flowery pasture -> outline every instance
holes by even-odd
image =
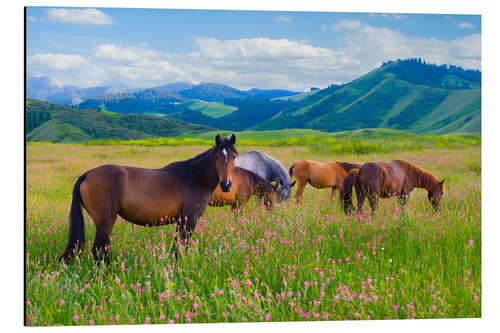
[[[173,161],[189,158],[203,151],[206,147],[81,146],[77,145],[37,144],[27,146],[26,193],[27,198],[26,225],[26,326],[69,325],[159,324],[234,322],[402,319],[481,317],[481,147],[431,149],[385,154],[346,155],[313,151],[305,147],[237,147],[240,152],[257,149],[277,158],[287,167],[299,159],[352,161],[406,159],[446,179],[440,214],[434,213],[423,190],[412,191],[408,205],[403,211],[396,200],[381,200],[378,212],[371,217],[369,209],[358,215],[345,216],[338,201],[330,201],[330,191],[306,188],[304,199],[299,205],[292,200],[269,211],[253,199],[241,210],[209,207],[198,223],[189,248],[175,261],[170,254],[175,228],[171,226],[149,228],[136,226],[119,218],[111,236],[111,264],[96,266],[90,252],[96,228],[85,212],[86,240],[82,255],[65,265],[56,262],[67,242],[69,210],[73,185],[77,177],[88,169],[110,163],[152,168],[159,168]]]

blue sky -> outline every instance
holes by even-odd
[[[124,85],[136,87],[148,87],[176,81],[201,82],[219,82],[243,89],[255,87],[306,90],[313,86],[324,87],[332,83],[347,82],[379,66],[384,61],[397,58],[420,57],[430,62],[455,64],[468,68],[481,69],[481,17],[477,15],[450,15],[304,12],[187,10],[147,9],[27,7],[27,38],[28,72],[49,76],[56,84],[86,87],[100,85]]]

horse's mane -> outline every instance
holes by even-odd
[[[197,165],[201,162],[203,162],[213,155],[217,149],[222,149],[226,148],[232,151],[236,154],[238,154],[236,149],[230,142],[228,138],[223,138],[218,146],[214,146],[202,153],[201,153],[194,157],[186,160],[173,162],[162,168],[162,170],[167,170],[175,176],[181,176],[190,175],[190,171],[192,170],[192,166]]]
[[[340,165],[344,170],[348,172],[352,170],[352,169],[356,169],[360,167],[363,164],[359,163],[354,163],[346,162],[336,161],[336,163]]]
[[[426,171],[419,167],[407,161],[401,160],[396,160],[404,171],[405,171],[406,175],[412,179],[416,185],[420,186],[424,188],[430,188],[435,185],[438,181],[437,177],[430,173],[431,172]]]

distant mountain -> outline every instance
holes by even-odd
[[[182,82],[173,82],[175,83],[171,83],[159,86],[154,87],[154,89],[164,92],[167,92],[176,93],[182,90],[184,90],[191,89],[194,85],[190,83]]]
[[[214,130],[214,128],[202,125],[197,125],[175,119],[164,118],[135,114],[116,114],[108,111],[102,112],[97,110],[79,109],[68,106],[54,104],[34,99],[26,99],[27,141],[72,142],[81,142],[98,139],[121,139],[121,140],[176,136],[188,131],[196,132]]]
[[[46,76],[38,76],[31,73],[28,73],[26,80],[26,97],[43,100],[53,103],[68,105],[73,105],[81,103],[82,101],[99,95],[114,93],[125,89],[124,88],[112,87],[103,87],[81,88],[70,86],[64,86],[60,87],[52,83],[50,79]]]
[[[227,99],[232,99],[253,97],[255,98],[268,99],[286,96],[290,96],[298,94],[298,92],[278,89],[260,89],[254,88],[247,91],[237,89],[226,85],[215,83],[201,83],[194,86],[189,89],[180,91],[177,93],[187,99],[195,99],[212,102],[222,102]]]
[[[275,89],[266,90],[254,88],[248,91],[239,90],[225,85],[214,83],[203,83],[196,85],[182,82],[178,82],[148,89],[95,96],[79,104],[78,108],[107,110],[119,113],[158,113],[165,114],[178,113],[187,110],[197,110],[204,114],[211,115],[211,111],[215,107],[222,111],[214,113],[219,116],[223,113],[227,113],[235,108],[222,105],[225,100],[256,98],[266,100],[277,97],[292,96],[298,94],[297,92]],[[213,103],[209,108],[209,104],[203,104],[204,102]],[[207,109],[204,111],[200,110],[203,108]]]
[[[318,129],[331,132],[370,128],[390,128],[440,134],[456,132],[479,132],[481,128],[481,73],[477,71],[466,71],[459,67],[446,65],[440,66],[427,64],[418,59],[390,61],[381,67],[349,83],[339,86],[333,86],[317,91],[289,106],[272,118],[249,128],[253,130],[263,130],[293,128],[303,128]]]
[[[201,83],[196,85],[189,89],[177,92],[186,99],[197,99],[210,102],[221,102],[225,99],[232,98],[243,98],[247,96],[247,92],[221,84],[215,83]]]
[[[175,110],[175,103],[180,102],[184,98],[173,91],[164,91],[154,88],[142,90],[135,92],[130,92],[109,94],[96,96],[85,101],[77,105],[77,107],[83,109],[92,109],[105,110],[120,113],[133,113],[137,114],[158,113],[164,114],[174,112]]]

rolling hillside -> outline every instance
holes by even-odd
[[[213,130],[213,128],[202,125],[196,125],[175,119],[165,118],[136,114],[117,114],[95,110],[79,109],[67,106],[53,104],[42,101],[29,99],[27,103],[26,115],[27,123],[27,141],[66,142],[82,142],[99,139],[117,139],[121,140],[142,139],[157,137],[170,137],[179,135],[187,131],[196,133],[196,132]]]
[[[183,102],[176,105],[176,112],[183,112],[184,110],[199,111],[204,115],[209,116],[214,118],[218,118],[229,114],[237,110],[237,107],[236,107],[219,102],[207,102],[199,100],[190,100]]]
[[[251,130],[262,130],[292,128],[303,128],[318,129],[330,132],[366,128],[391,128],[438,134],[460,132],[480,132],[481,100],[480,78],[467,72],[461,77],[459,71],[447,70],[418,62],[407,64],[411,61],[393,61],[343,86],[332,86],[309,95],[283,110],[272,118],[249,128]]]

